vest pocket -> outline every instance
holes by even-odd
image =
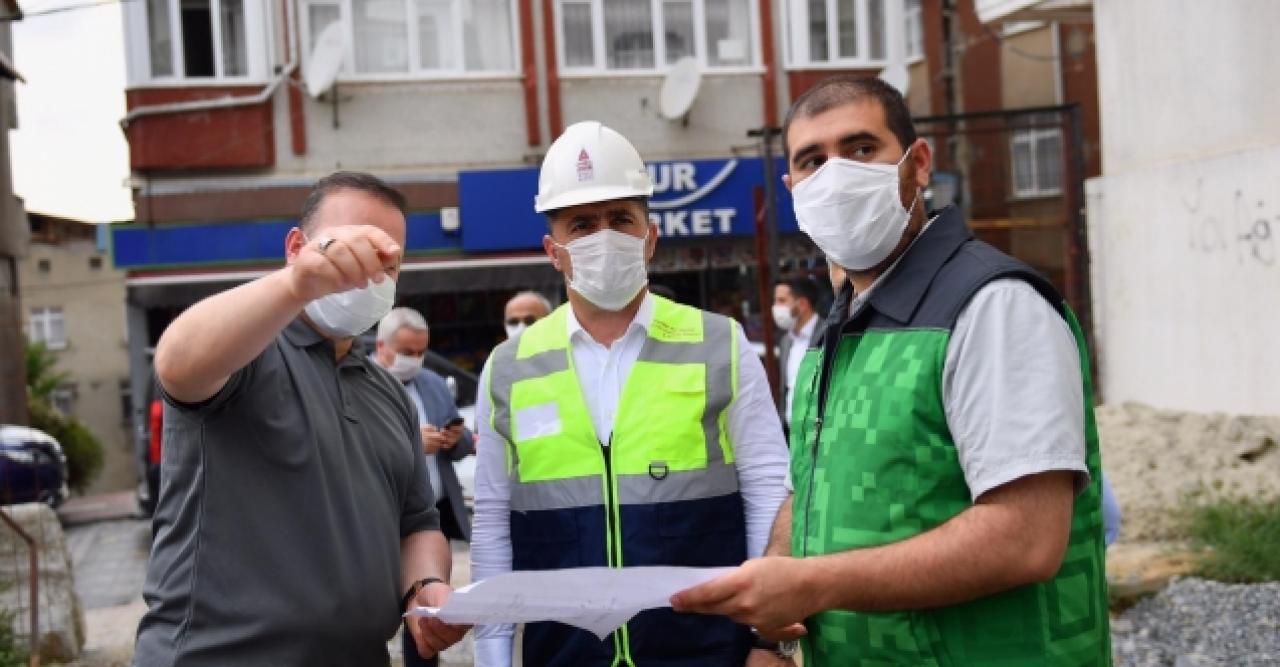
[[[735,494],[703,499],[663,503],[657,506],[658,534],[662,543],[663,564],[696,567],[730,566],[739,564],[746,559],[745,518],[740,494]]]
[[[510,521],[513,562],[513,570],[539,570],[582,566],[589,563],[581,562],[578,546],[579,538],[575,514],[580,513],[581,509],[545,510],[521,512],[512,512]]]

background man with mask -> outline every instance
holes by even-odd
[[[393,308],[378,324],[374,358],[377,363],[403,384],[418,417],[427,472],[444,535],[450,539],[470,541],[470,521],[453,463],[472,453],[473,439],[457,410],[453,396],[442,377],[422,365],[429,343],[429,327],[419,311],[405,307]],[[437,663],[435,658],[428,660],[419,657],[411,635],[403,632],[402,637],[405,664],[409,667],[433,665]]]
[[[780,342],[778,362],[780,386],[779,395],[779,412],[782,417],[785,432],[790,422],[795,384],[801,361],[810,345],[818,324],[816,305],[819,297],[816,283],[808,277],[793,277],[778,283],[775,287],[775,300],[771,310],[775,324],[785,332]]]
[[[150,608],[139,625],[135,665],[387,665],[387,644],[408,604],[441,605],[449,597],[450,552],[431,499],[414,409],[399,384],[370,360],[353,338],[376,323],[393,303],[405,235],[404,199],[373,175],[339,172],[320,180],[305,203],[299,225],[285,237],[286,268],[199,302],[174,320],[158,343],[154,367],[165,396],[164,481],[154,519],[155,535],[143,594]],[[465,630],[431,620],[413,625],[411,632],[422,654],[432,655],[460,639]]]
[[[494,351],[482,373],[477,412],[478,449],[473,572],[478,581],[506,571],[588,566],[735,565],[762,552],[784,491],[786,451],[763,368],[736,322],[648,294],[646,267],[657,242],[657,229],[648,217],[647,200],[654,189],[638,152],[623,136],[595,121],[572,125],[549,148],[541,170],[535,208],[549,218],[543,249],[568,285],[568,303]],[[706,667],[753,665],[788,664],[768,651],[753,651],[750,629],[721,618],[682,616],[663,609],[643,612],[603,642],[583,631],[556,623],[528,624],[523,637],[523,664],[549,667],[665,664]],[[476,664],[482,667],[510,665],[513,651],[511,626],[478,628]]]
[[[849,277],[823,333],[823,346],[807,354],[798,378],[791,437],[793,495],[780,512],[769,557],[749,562],[731,574],[673,597],[680,610],[727,614],[772,636],[803,637],[806,667],[911,664],[1105,665],[1111,663],[1099,487],[1099,460],[1084,340],[1074,317],[1050,284],[1024,264],[973,238],[959,212],[949,207],[927,220],[921,198],[932,168],[929,143],[917,138],[901,94],[880,80],[840,77],[822,81],[795,101],[784,128],[791,189],[800,226]]]
[[[514,338],[538,320],[550,314],[552,308],[550,303],[545,296],[535,291],[530,290],[520,292],[511,297],[504,307],[504,327],[508,338]]]

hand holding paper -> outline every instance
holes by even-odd
[[[731,572],[733,568],[657,567],[612,568],[602,567],[507,573],[456,590],[442,608],[417,607],[406,615],[434,617],[448,624],[496,624],[556,621],[584,629],[603,639],[642,610],[667,606],[673,594]]]

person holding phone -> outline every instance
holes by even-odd
[[[473,437],[458,412],[452,393],[441,376],[422,366],[429,341],[429,328],[423,316],[413,308],[399,307],[389,311],[378,324],[373,360],[404,385],[405,392],[418,413],[422,446],[426,462],[426,471],[435,494],[434,503],[439,513],[441,529],[447,539],[471,541],[471,523],[453,464],[474,452]],[[419,657],[406,633],[404,641],[405,663],[408,667],[436,664],[435,659],[425,660]]]

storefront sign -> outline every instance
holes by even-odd
[[[654,185],[654,194],[650,202],[651,218],[662,236],[698,238],[753,235],[755,231],[754,190],[764,186],[763,161],[758,158],[656,162],[647,166]],[[534,211],[533,202],[537,188],[538,168],[462,172],[458,175],[463,247],[466,251],[525,250],[539,248],[546,229],[546,219]],[[789,196],[779,179],[777,186],[779,231],[785,233],[797,231]],[[783,173],[781,160],[775,174]]]

